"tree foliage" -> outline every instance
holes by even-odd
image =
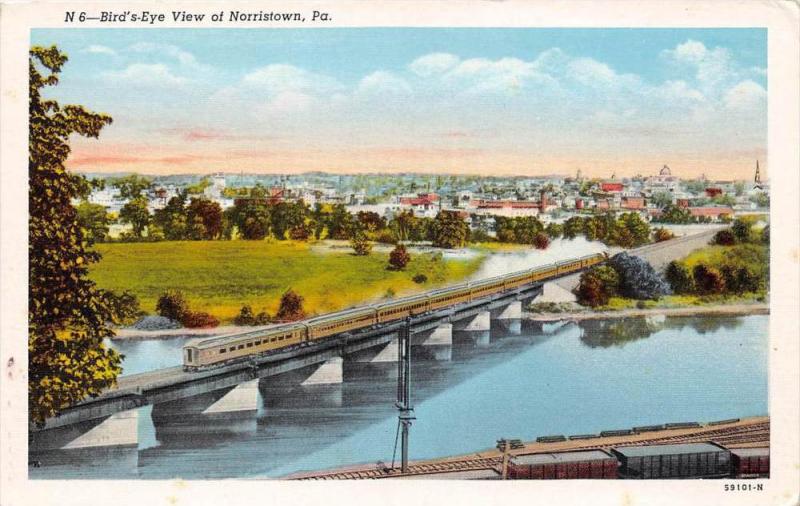
[[[112,122],[109,116],[91,112],[78,105],[62,106],[41,96],[44,87],[58,85],[58,76],[68,58],[54,46],[49,48],[32,47],[29,54],[29,278],[28,347],[29,370],[28,381],[29,419],[37,424],[89,396],[96,396],[114,384],[120,371],[120,355],[104,346],[103,339],[114,335],[110,325],[124,318],[126,302],[97,287],[87,276],[88,265],[99,260],[99,255],[90,249],[88,239],[78,220],[78,214],[70,201],[80,197],[80,187],[63,166],[70,152],[69,137],[74,134],[97,139],[102,128]]]
[[[639,257],[630,255],[625,251],[612,257],[609,261],[609,265],[615,269],[619,277],[618,291],[622,296],[640,300],[650,299],[654,300],[671,293],[670,286],[654,269],[648,262]]]
[[[121,222],[131,224],[135,237],[141,238],[144,231],[151,221],[151,216],[148,209],[147,200],[144,196],[137,196],[126,203],[120,211],[119,218]]]
[[[363,232],[359,230],[353,234],[351,239],[350,244],[354,251],[355,255],[360,256],[366,256],[370,254],[372,249],[372,244]]]
[[[434,246],[449,249],[463,247],[467,241],[469,236],[469,226],[461,217],[457,212],[449,211],[439,211],[431,226],[430,235]]]
[[[666,266],[664,277],[669,284],[673,292],[677,294],[688,294],[693,292],[694,288],[693,280],[690,272],[680,261],[672,261]]]
[[[726,291],[725,280],[721,272],[716,268],[700,263],[695,266],[692,272],[696,290],[698,293],[706,295],[720,294]]]
[[[579,304],[595,307],[607,304],[612,296],[616,295],[619,284],[619,276],[614,268],[605,265],[602,265],[583,272],[580,277],[580,281],[577,290],[577,296]]]
[[[156,310],[158,314],[169,319],[180,322],[189,311],[189,306],[182,292],[177,290],[167,290],[157,299]]]
[[[152,179],[134,174],[116,178],[110,180],[112,187],[119,189],[121,199],[130,200],[140,197],[145,190],[152,188]]]
[[[84,200],[76,206],[78,223],[83,232],[85,238],[90,245],[98,242],[102,242],[106,239],[111,221],[104,206],[97,204],[93,204]]]
[[[404,245],[399,244],[390,252],[389,259],[389,264],[392,269],[397,270],[403,270],[411,259],[411,257]]]
[[[304,319],[306,316],[303,306],[304,298],[289,288],[283,295],[282,295],[278,311],[276,314],[276,319],[282,321],[295,321]]]

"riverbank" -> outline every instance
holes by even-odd
[[[769,303],[748,303],[746,304],[722,304],[699,306],[673,307],[672,308],[662,307],[598,311],[589,310],[576,312],[542,313],[525,312],[522,317],[532,321],[550,322],[559,321],[575,321],[597,319],[608,319],[657,315],[672,316],[717,315],[736,315],[769,314]]]

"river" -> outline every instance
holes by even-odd
[[[478,347],[469,340],[456,340],[451,362],[416,361],[412,368],[412,397],[417,419],[411,429],[410,458],[432,458],[489,448],[501,437],[531,440],[540,435],[590,433],[633,426],[686,421],[707,421],[767,414],[768,315],[706,317],[644,317],[549,324],[524,322],[520,334],[494,330],[488,346]],[[283,476],[295,472],[392,459],[396,430],[394,367],[346,363],[344,384],[331,387],[271,387],[262,383],[257,426],[250,432],[235,435],[211,433],[198,426],[194,432],[157,437],[148,416],[140,416],[138,463],[134,470],[116,471],[113,466],[61,465],[31,469],[31,477],[53,478],[70,477],[96,478],[135,477],[150,479],[183,478],[266,478]],[[128,373],[179,363],[181,341],[120,342],[112,345],[126,355],[125,364]]]

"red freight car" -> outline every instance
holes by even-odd
[[[770,469],[770,451],[769,447],[755,447],[751,448],[745,448],[731,449],[732,478],[750,478],[769,477]]]
[[[610,454],[600,449],[594,450],[523,455],[513,457],[509,462],[508,473],[509,479],[617,479],[618,461]]]

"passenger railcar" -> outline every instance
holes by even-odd
[[[465,283],[386,302],[376,306],[365,306],[323,315],[300,322],[277,325],[258,331],[206,339],[194,339],[184,346],[184,369],[192,370],[219,365],[248,356],[324,338],[332,335],[393,321],[454,305],[469,302],[523,286],[579,271],[604,261],[608,257],[597,254],[517,272],[469,283]]]

